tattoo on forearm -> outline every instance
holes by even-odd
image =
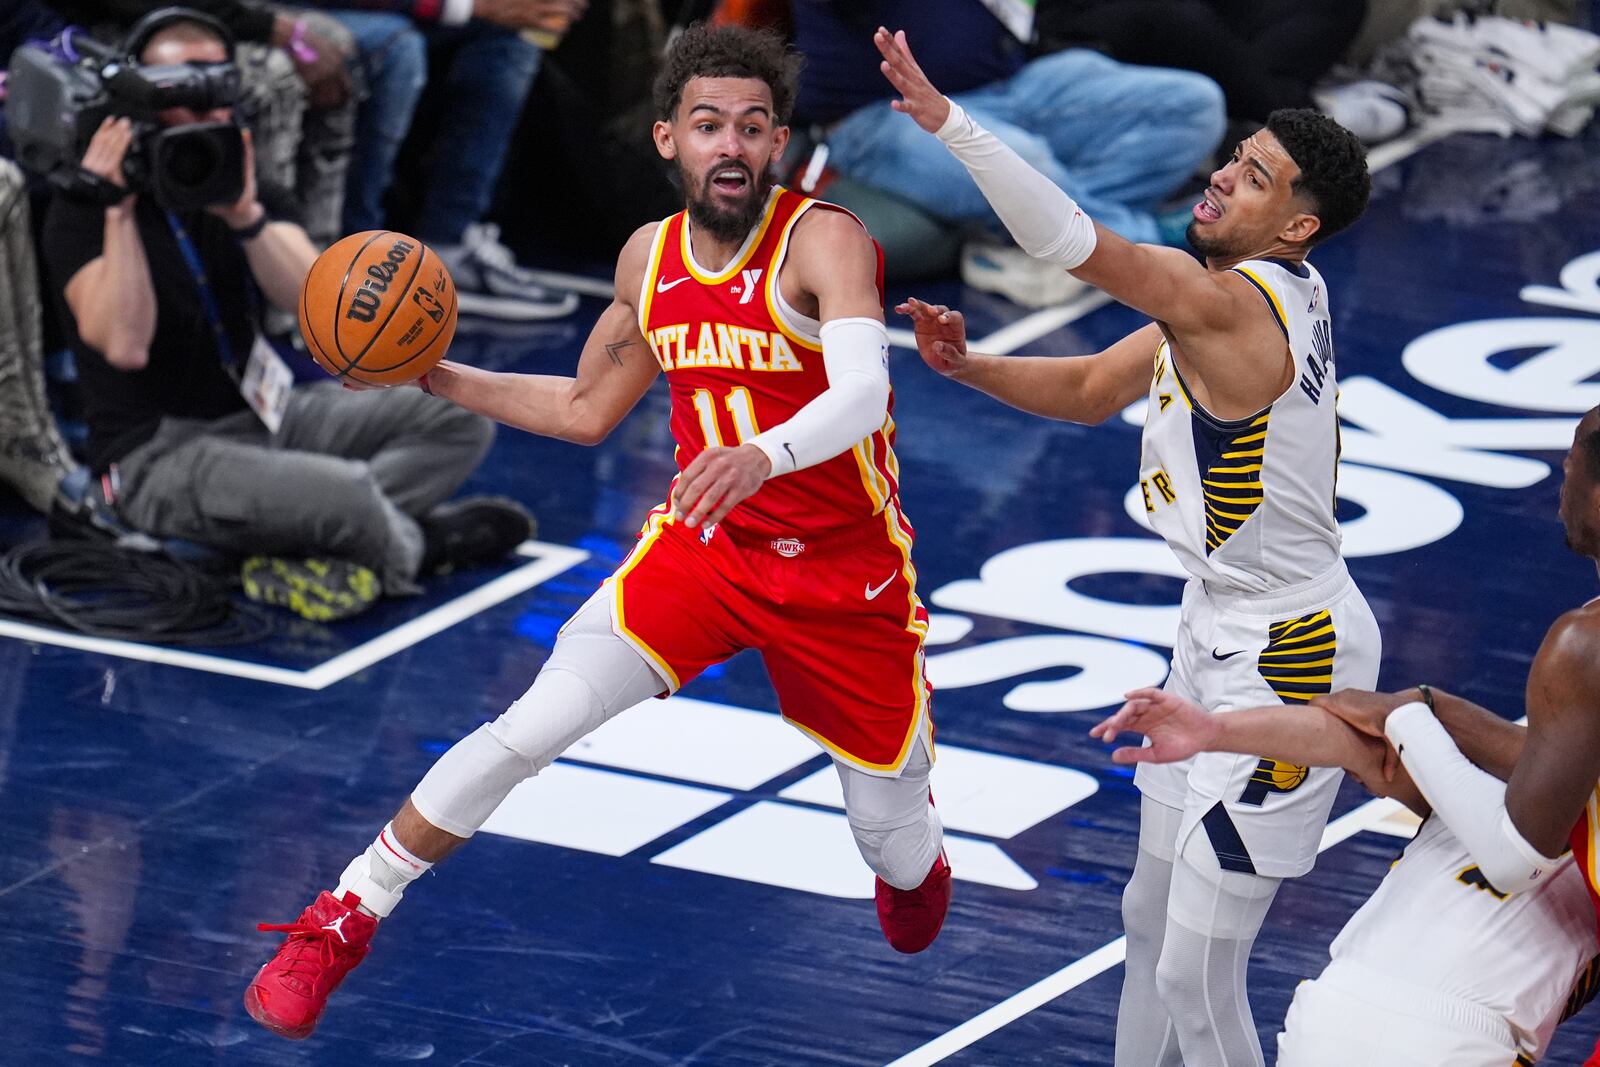
[[[605,347],[609,357],[614,364],[619,367],[623,366],[622,350],[633,345],[632,340],[625,340],[617,342],[608,343]]]

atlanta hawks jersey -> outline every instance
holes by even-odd
[[[1580,1008],[1592,991],[1581,978],[1596,955],[1593,912],[1576,866],[1563,860],[1559,869],[1530,889],[1509,895],[1497,891],[1482,874],[1463,845],[1436,816],[1428,819],[1372,896],[1345,926],[1330,948],[1333,965],[1357,964],[1379,984],[1368,992],[1382,1003],[1385,997],[1382,979],[1485,1007],[1506,1020],[1520,1053],[1537,1060],[1571,1003]]]
[[[759,223],[726,267],[713,271],[695,261],[687,212],[672,216],[658,227],[638,304],[641,331],[666,374],[671,396],[670,424],[680,473],[708,446],[735,446],[788,419],[828,387],[819,334],[821,324],[796,312],[783,298],[778,276],[797,222],[811,209],[842,210],[775,186]],[[883,425],[844,454],[809,468],[770,480],[723,519],[724,524],[761,539],[820,534],[864,522],[883,511],[898,495],[898,465],[894,452],[893,393]],[[878,289],[882,295],[882,256],[879,250]]]
[[[1278,260],[1251,260],[1233,268],[1262,294],[1283,335],[1297,368],[1295,382],[1267,408],[1247,418],[1229,422],[1215,418],[1195,401],[1164,340],[1157,349],[1142,448],[1141,486],[1150,524],[1170,545],[1190,573],[1223,591],[1249,594],[1275,591],[1326,575],[1338,562],[1340,539],[1334,515],[1339,439],[1335,403],[1334,353],[1326,287],[1311,265]]]

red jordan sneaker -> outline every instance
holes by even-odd
[[[898,951],[909,954],[922,951],[933,942],[941,930],[951,899],[951,869],[941,849],[927,877],[913,890],[900,890],[876,877],[875,882],[875,898],[880,925],[889,944]]]
[[[263,966],[244,994],[244,1006],[251,1017],[272,1032],[297,1041],[312,1034],[331,994],[349,972],[366,957],[378,920],[355,910],[360,898],[347,892],[342,902],[324,890],[293,924],[258,924],[258,930],[283,932],[289,936],[272,959]]]

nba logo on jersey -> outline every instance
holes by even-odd
[[[1320,284],[1313,286],[1311,299],[1308,308],[1308,313],[1314,312],[1320,300]]]

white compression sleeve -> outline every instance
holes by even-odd
[[[966,168],[1019,247],[1036,258],[1056,263],[1069,270],[1082,265],[1093,253],[1098,242],[1094,223],[1062,189],[1036,170],[952,101],[950,114],[936,135]]]
[[[858,317],[830,320],[820,329],[828,387],[785,421],[744,442],[760,448],[772,463],[770,478],[813,466],[843,453],[880,428],[885,422],[889,395],[888,340],[885,326],[874,318]]]
[[[1477,863],[1484,877],[1499,891],[1509,893],[1526,890],[1559,864],[1559,858],[1546,857],[1528,843],[1512,822],[1505,806],[1505,784],[1468,761],[1425,703],[1415,702],[1397,708],[1389,717],[1384,730],[1422,794]]]

